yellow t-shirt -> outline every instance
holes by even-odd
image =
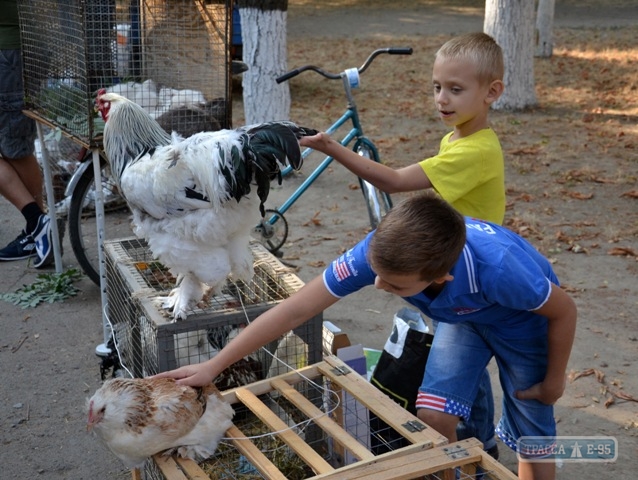
[[[488,128],[479,131],[467,137],[450,142],[449,139],[453,132],[446,135],[441,141],[439,153],[435,156],[422,160],[419,164],[423,169],[438,194],[462,214],[499,224],[503,224],[505,209],[504,161],[500,143],[494,131]]]

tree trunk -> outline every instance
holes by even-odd
[[[505,89],[503,94],[498,101],[493,104],[493,108],[504,110],[516,110],[531,107],[537,105],[534,80],[534,2],[529,0],[486,0],[484,27],[485,33],[491,35],[503,49],[505,68],[504,79]]]
[[[539,0],[537,9],[536,28],[536,47],[535,56],[539,57],[548,58],[552,56],[553,50],[553,40],[552,36],[555,4],[555,0]]]
[[[244,72],[242,81],[245,119],[246,124],[250,124],[276,120],[288,120],[290,113],[290,94],[287,82],[278,85],[274,79],[287,71],[287,0],[238,0],[237,5],[240,11],[243,49],[243,62],[248,65],[248,70]]]

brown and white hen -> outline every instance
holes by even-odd
[[[216,387],[212,384],[198,389],[177,384],[174,379],[128,378],[117,378],[106,381],[88,401],[88,429],[93,430],[103,442],[128,468],[139,467],[152,455],[163,452],[167,455],[177,452],[180,456],[197,460],[210,457],[215,451],[220,440],[231,425],[234,412],[232,406],[223,400]]]

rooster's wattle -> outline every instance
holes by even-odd
[[[175,319],[183,319],[204,294],[207,285],[218,292],[229,274],[236,280],[251,280],[253,273],[253,259],[249,247],[250,234],[263,212],[271,181],[281,177],[281,168],[287,164],[298,170],[303,160],[298,140],[301,136],[316,134],[315,130],[300,127],[291,122],[270,122],[228,130],[198,133],[186,139],[175,133],[169,135],[137,104],[117,94],[101,90],[96,101],[97,107],[105,121],[103,140],[105,152],[114,178],[133,213],[135,235],[146,239],[152,252],[178,279],[178,284],[166,301],[165,307],[171,310]]]

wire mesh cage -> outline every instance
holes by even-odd
[[[255,275],[249,283],[227,281],[220,295],[211,296],[190,313],[186,320],[172,322],[167,313],[162,307],[160,298],[168,293],[175,285],[175,280],[161,263],[154,259],[146,243],[142,240],[132,238],[106,241],[105,249],[108,302],[108,315],[122,364],[137,378],[210,359],[249,322],[302,287],[304,283],[258,242],[252,242],[250,246],[253,254]],[[216,385],[222,390],[246,384],[318,361],[322,353],[322,316],[319,315],[255,354],[240,361],[217,378]]]
[[[37,119],[54,128],[58,128],[84,146],[99,147],[103,123],[94,110],[95,94],[100,87],[118,93],[138,103],[167,130],[175,130],[187,136],[200,131],[227,128],[231,125],[230,47],[232,40],[232,0],[18,0],[27,110]]]
[[[367,479],[431,479],[446,478],[444,471],[453,468],[457,470],[455,477],[461,479],[515,479],[514,475],[484,452],[476,438],[447,445],[447,440],[394,402],[335,357],[328,356],[321,363],[222,393],[224,399],[233,405],[235,412],[233,423],[213,456],[196,465],[193,461],[159,455],[146,462],[144,471],[147,480],[222,479],[251,480],[255,479],[300,480],[319,478],[326,480]],[[381,427],[371,422],[372,413],[384,420]],[[388,443],[385,439],[401,437],[402,443]],[[375,446],[383,445],[383,452],[375,450]]]

